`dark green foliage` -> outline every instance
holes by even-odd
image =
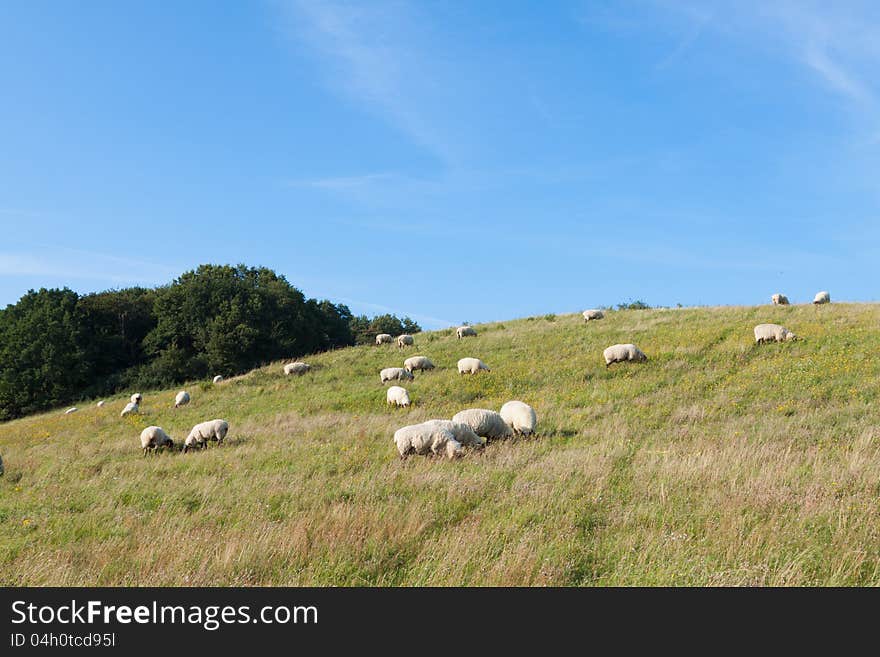
[[[0,311],[0,421],[83,397],[105,395],[129,387],[157,387],[216,374],[235,375],[269,362],[351,345],[361,329],[364,334],[419,332],[417,323],[389,315],[355,318],[347,306],[307,298],[283,277],[266,268],[206,264],[184,274],[169,285],[155,289],[133,288],[79,296],[69,289],[31,291],[17,303]]]
[[[617,310],[636,310],[649,309],[652,307],[650,305],[641,300],[634,300],[636,301],[629,300],[629,301],[617,304]]]
[[[87,384],[90,372],[85,355],[87,335],[84,329],[83,313],[78,307],[78,294],[66,288],[62,290],[49,290],[29,291],[17,304],[8,307],[0,313],[0,419],[7,419],[48,406],[64,403]]]
[[[401,334],[413,334],[421,331],[421,327],[414,321],[407,316],[402,319],[390,314],[376,316],[371,319],[364,315],[351,318],[350,323],[350,328],[353,335],[355,344],[370,344],[374,342],[376,335],[386,333],[396,337]]]

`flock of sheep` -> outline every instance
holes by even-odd
[[[451,420],[435,419],[398,429],[394,434],[394,442],[402,459],[411,454],[439,456],[445,455],[450,459],[462,456],[464,447],[483,447],[489,440],[505,438],[515,435],[531,435],[535,430],[537,421],[534,409],[520,401],[510,401],[503,405],[499,412],[486,409],[466,409],[456,414]],[[394,381],[413,381],[415,371],[429,371],[435,369],[434,363],[426,356],[412,356],[405,360],[402,367],[388,367],[380,370],[380,380],[382,384]],[[412,404],[408,392],[403,386],[393,385],[386,390],[386,403],[404,408]],[[465,357],[456,362],[459,374],[477,374],[491,369],[479,358]],[[456,328],[456,339],[477,336],[476,330],[468,325]],[[412,335],[404,334],[396,339],[398,349],[415,344]],[[390,334],[379,334],[376,338],[376,345],[393,344],[396,340]]]
[[[465,446],[482,447],[490,440],[507,438],[516,435],[529,436],[535,433],[537,417],[533,407],[515,399],[504,404],[498,412],[486,409],[467,409],[455,414],[451,420],[435,419],[398,429],[394,434],[394,442],[402,459],[410,454],[431,455],[445,455],[450,458],[461,456]],[[229,430],[229,424],[220,418],[196,424],[182,443],[182,452],[205,447],[211,440],[221,445]],[[379,373],[381,383],[412,381],[416,371],[426,372],[435,369],[434,363],[426,356],[413,356],[404,360],[403,367],[384,367]],[[647,362],[648,356],[633,343],[609,345],[603,352],[606,367],[619,362]],[[160,426],[149,426],[141,432],[140,441],[144,456],[161,448],[174,449],[174,440]],[[789,341],[799,339],[793,332],[778,324],[762,323],[753,328],[756,343]],[[411,403],[408,391],[400,385],[392,385],[386,392],[386,404],[407,408]],[[477,374],[490,369],[481,359],[466,356],[457,361],[458,374]],[[384,333],[376,336],[375,345],[396,344],[400,349],[414,345],[413,335],[405,334],[396,337]],[[120,413],[121,418],[138,413],[144,396],[135,392]],[[297,361],[283,365],[283,374],[300,376],[312,370],[307,363]],[[604,319],[604,311],[590,308],[582,313],[585,322]],[[175,398],[174,409],[188,404],[192,399],[188,391],[179,391]],[[457,339],[477,336],[476,330],[468,325],[456,328]],[[812,304],[825,304],[831,301],[828,291],[821,291],[815,295]],[[785,294],[772,294],[771,300],[773,305],[790,305]],[[213,377],[213,383],[218,384],[223,380],[222,374]],[[63,413],[70,414],[79,410],[73,406]],[[0,475],[3,475],[3,462],[0,458]],[[104,400],[96,402],[99,408],[105,405]]]

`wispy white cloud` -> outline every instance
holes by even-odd
[[[377,182],[381,182],[393,180],[398,176],[392,173],[372,173],[370,174],[304,179],[300,179],[292,180],[287,182],[288,186],[295,187],[306,187],[333,191],[340,190],[350,190],[367,186]]]
[[[358,3],[306,0],[281,0],[276,3],[283,18],[285,34],[299,43],[303,43],[323,61],[327,85],[383,117],[392,125],[443,161],[448,162],[454,159],[448,135],[441,134],[430,116],[430,103],[426,102],[424,80],[432,78],[431,59],[423,55],[415,42],[422,26],[413,9],[406,2]]]
[[[42,278],[47,279],[46,284],[55,285],[65,281],[85,280],[102,282],[107,285],[134,284],[152,284],[164,282],[180,273],[182,269],[165,264],[146,261],[136,258],[43,244],[33,245],[27,250],[0,252],[0,276]]]
[[[350,306],[354,312],[383,313],[387,313],[394,314],[401,317],[407,316],[416,321],[425,328],[432,329],[444,328],[456,325],[456,323],[449,320],[434,317],[417,312],[413,312],[379,304],[342,297],[338,301]]]

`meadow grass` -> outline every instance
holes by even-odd
[[[68,417],[57,411],[0,424],[0,449],[7,471],[0,479],[0,585],[880,585],[880,357],[880,306],[865,304],[814,306],[623,310],[587,324],[577,315],[552,315],[476,326],[479,337],[457,340],[451,330],[417,334],[415,347],[373,346],[350,348],[305,358],[314,369],[303,377],[284,377],[280,362],[216,385],[198,381],[164,392],[145,390],[141,416],[119,418],[127,394],[99,409],[86,400]],[[397,456],[391,434],[401,426],[475,407],[499,409],[508,399],[522,399],[538,411],[538,438],[496,442],[457,461]],[[142,458],[138,437],[143,426],[159,424],[180,442],[194,423],[219,416],[230,422],[228,445],[190,454],[166,453]],[[428,355],[439,368],[405,384],[415,405],[408,409],[388,408],[378,372],[416,354]],[[751,328],[760,322],[779,322],[797,333],[803,341],[755,347]],[[604,366],[602,349],[617,342],[635,342],[651,357],[647,363]],[[463,356],[479,356],[493,371],[470,377],[457,375],[454,363]],[[185,387],[193,395],[190,405],[174,410],[174,394]]]

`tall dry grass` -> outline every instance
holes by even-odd
[[[415,348],[359,347],[315,356],[305,377],[283,377],[280,363],[218,385],[190,382],[191,405],[173,410],[175,390],[144,391],[143,416],[121,419],[122,395],[100,410],[84,400],[75,414],[48,413],[0,425],[0,450],[8,471],[0,480],[0,585],[663,585],[875,585],[880,583],[880,357],[880,306],[834,304],[827,306],[759,307],[621,311],[585,325],[577,315],[544,317],[478,326],[479,337],[458,341],[450,331],[418,334]],[[394,428],[424,419],[450,416],[465,407],[498,408],[510,398],[533,404],[539,416],[539,438],[496,443],[455,462],[417,458],[399,461],[391,439]],[[229,444],[194,454],[139,455],[139,429],[157,423],[179,441],[195,422],[216,417],[230,421]],[[387,408],[377,371],[416,353],[429,356],[439,367],[406,385],[416,405],[409,410]],[[604,367],[600,352],[611,343],[635,341],[652,358],[647,364]],[[805,339],[800,342],[753,347],[751,328],[765,320],[783,323]],[[454,364],[462,356],[477,356],[493,367],[490,374],[461,378]]]

